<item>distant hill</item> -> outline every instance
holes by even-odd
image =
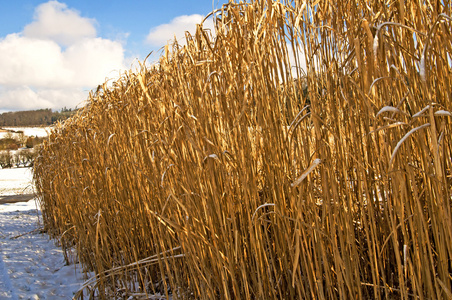
[[[45,109],[25,111],[9,112],[0,114],[0,126],[39,126],[43,125],[46,126],[54,124],[58,121],[62,121],[66,119],[75,114],[77,110],[63,108],[61,111],[53,111],[50,109]]]

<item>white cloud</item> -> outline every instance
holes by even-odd
[[[55,1],[50,1],[40,5],[36,8],[34,17],[35,21],[24,27],[24,36],[26,37],[42,39],[49,39],[54,41],[61,45],[68,46],[84,38],[92,38],[96,37],[95,20],[81,17],[77,11],[68,8],[66,4]]]
[[[204,18],[202,15],[196,14],[191,15],[183,15],[172,19],[170,23],[160,25],[151,29],[146,39],[147,43],[157,47],[161,47],[165,45],[174,41],[175,35],[177,40],[179,44],[185,44],[185,32],[188,31],[192,34],[194,34],[196,30],[196,24],[201,23]],[[204,28],[208,28],[212,29],[214,28],[212,19],[210,17],[204,24]]]
[[[84,98],[85,100],[89,92],[76,88],[53,89],[45,88],[33,89],[28,86],[16,86],[18,87],[6,88],[0,88],[1,109],[2,112],[16,110],[27,110],[47,108],[59,109],[63,107],[69,107],[82,106]]]
[[[113,77],[117,77],[119,71],[125,69],[124,62],[124,50],[120,42],[97,38],[92,39],[86,39],[66,49],[64,53],[65,62],[65,67],[73,72],[72,82],[81,86],[91,86],[103,83],[107,79]]]
[[[75,107],[86,100],[88,91],[110,78],[117,78],[120,70],[126,70],[124,54],[123,41],[116,41],[96,37],[92,20],[80,17],[77,12],[69,9],[65,5],[55,1],[51,1],[37,7],[35,21],[29,25],[23,33],[14,33],[0,39],[0,111],[11,110],[23,110],[43,108],[58,109],[62,107]],[[61,28],[45,31],[49,23]],[[49,17],[54,20],[42,20]]]
[[[29,85],[35,87],[55,88],[62,87],[88,87],[102,83],[111,73],[125,68],[123,63],[124,57],[124,50],[120,42],[113,41],[100,38],[84,39],[64,50],[53,41],[27,38],[17,34],[13,34],[0,41],[0,84],[6,86],[12,86]]]
[[[17,34],[11,34],[4,39],[0,40],[0,68],[3,72],[0,72],[0,85],[10,86],[29,85],[44,87],[48,87],[56,84],[60,85],[64,85],[68,84],[69,78],[68,74],[69,70],[62,68],[64,60],[64,56],[60,47],[55,42],[44,40],[25,38]]]

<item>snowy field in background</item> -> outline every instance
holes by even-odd
[[[52,128],[50,127],[2,127],[2,129],[7,130],[11,130],[17,132],[19,131],[23,131],[25,136],[44,137],[48,136]],[[7,136],[8,132],[0,132],[0,138],[3,138]],[[13,135],[14,137],[14,132]]]
[[[41,214],[37,207],[35,199],[25,202],[0,205],[0,299],[71,299],[75,293],[79,290],[86,278],[81,273],[79,265],[66,265],[62,251],[48,235],[40,232],[42,226]],[[13,169],[0,169],[0,195],[6,195],[28,193],[32,191],[31,183],[32,173],[29,168]]]

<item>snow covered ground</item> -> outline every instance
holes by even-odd
[[[36,201],[33,199],[27,202],[0,204],[0,299],[71,299],[75,292],[79,290],[86,278],[81,274],[80,267],[76,265],[66,265],[62,251],[47,235],[40,232],[42,226],[40,212],[37,208]],[[0,195],[7,195],[29,193],[33,192],[31,181],[32,175],[31,170],[26,168],[0,170]]]
[[[52,128],[50,127],[4,127],[1,129],[16,131],[14,132],[23,131],[25,136],[45,137],[48,136]],[[8,133],[6,132],[0,132],[0,138],[4,138]]]
[[[25,202],[1,204],[6,199],[18,199],[17,195],[25,196],[33,193],[32,172],[30,168],[13,168],[11,169],[0,169],[0,300],[7,299],[53,299],[57,300],[72,299],[75,293],[79,291],[88,278],[83,275],[79,264],[73,264],[67,265],[64,258],[63,252],[47,234],[41,232],[42,226],[41,212],[37,206],[36,198]],[[147,299],[162,300],[167,298],[157,293],[156,295],[147,295]],[[136,294],[127,298],[119,297],[113,299],[144,299],[142,294]],[[87,290],[84,290],[84,299],[88,299]],[[71,257],[75,261],[75,254]],[[173,299],[170,295],[169,300]]]
[[[33,193],[32,176],[32,172],[30,168],[12,168],[10,169],[0,169],[0,196],[5,195],[28,194]]]

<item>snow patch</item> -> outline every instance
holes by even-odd
[[[17,135],[17,132],[21,131],[23,132],[25,136],[44,137],[48,136],[52,129],[52,127],[3,127],[1,128],[9,131],[13,131],[12,133],[13,136]],[[5,138],[8,134],[12,134],[11,133],[7,132],[0,132],[0,138]]]
[[[32,172],[32,168],[12,168],[10,169],[0,169],[0,196],[4,195],[23,194],[29,194],[33,193]]]
[[[41,232],[42,224],[41,213],[37,207],[36,198],[26,202],[11,203],[0,205],[0,299],[72,299],[73,295],[79,290],[86,279],[82,274],[80,265],[66,265],[62,251],[48,235]],[[9,194],[15,191],[19,191],[25,186],[31,184],[32,171],[28,168],[0,170],[0,194]]]

